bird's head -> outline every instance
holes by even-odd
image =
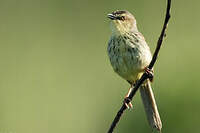
[[[112,23],[111,21],[111,28],[114,33],[124,34],[125,33],[133,31],[137,31],[136,21],[133,15],[127,11],[122,10],[118,10],[113,12],[109,14],[108,13],[108,18],[111,19]]]

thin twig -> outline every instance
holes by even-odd
[[[112,133],[114,129],[119,121],[123,113],[127,108],[125,104],[126,103],[128,104],[133,98],[133,97],[137,91],[138,89],[142,84],[145,80],[149,78],[149,75],[147,73],[143,73],[142,77],[138,81],[134,86],[134,87],[131,92],[129,96],[123,103],[123,104],[115,117],[108,131],[108,133]],[[166,29],[170,18],[170,12],[171,4],[171,0],[167,0],[167,7],[165,19],[162,30],[157,43],[157,46],[154,52],[153,57],[148,67],[151,70],[153,67],[157,59],[158,54],[160,50],[163,40],[163,39],[165,36]]]

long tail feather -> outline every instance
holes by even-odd
[[[155,128],[159,131],[161,131],[162,125],[162,124],[159,113],[157,107],[153,92],[151,86],[150,82],[148,79],[140,88],[140,92],[141,96],[144,106],[147,117],[149,124],[153,129]]]

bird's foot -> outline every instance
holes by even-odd
[[[125,97],[124,99],[124,103],[127,108],[128,109],[134,108],[133,107],[133,106],[131,102],[131,98],[130,100],[129,97]]]
[[[125,105],[128,109],[133,108],[133,106],[131,102],[131,98],[130,100],[129,96],[132,90],[133,86],[132,84],[127,94],[124,99],[124,103]]]
[[[153,69],[149,69],[147,66],[144,70],[145,70],[145,72],[147,75],[150,81],[153,82],[154,74],[153,73]]]

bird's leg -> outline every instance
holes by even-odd
[[[148,77],[151,82],[153,82],[153,76],[154,78],[153,69],[150,69],[147,67],[145,67],[144,70]]]
[[[129,96],[133,88],[133,86],[132,84],[129,90],[124,99],[124,103],[128,109],[133,107],[133,106],[130,99],[129,100]]]

